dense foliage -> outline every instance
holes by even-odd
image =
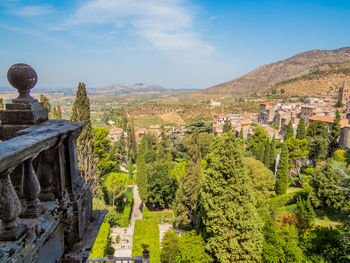
[[[288,187],[289,164],[288,159],[289,161],[289,157],[288,148],[286,144],[283,144],[279,162],[277,170],[276,180],[275,191],[277,195],[280,195],[285,194]]]
[[[196,129],[192,134],[188,154],[188,158],[186,164],[186,174],[181,178],[179,186],[176,193],[174,208],[176,219],[177,224],[185,226],[190,225],[194,226],[195,221],[195,217],[198,212],[201,182],[202,173],[201,162],[201,157],[199,141],[199,134]]]
[[[78,138],[77,143],[77,152],[81,174],[82,176],[90,185],[93,195],[95,195],[98,187],[97,168],[95,157],[95,152],[93,132],[91,123],[90,110],[90,103],[89,98],[86,91],[86,85],[80,82],[76,93],[76,98],[73,105],[72,110],[71,121],[82,122],[88,122]]]
[[[242,151],[241,141],[235,138],[234,133],[226,133],[215,139],[213,146],[213,151],[207,156],[208,166],[204,174],[201,192],[202,202],[202,207],[203,235],[208,244],[208,248],[212,255],[220,262],[251,261],[260,261],[263,238],[261,233],[262,223],[255,207],[255,200],[247,172]]]

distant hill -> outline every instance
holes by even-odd
[[[162,87],[161,86],[149,83],[138,83],[133,85],[129,86],[118,85],[118,84],[102,88],[88,88],[88,93],[92,95],[95,94],[110,94],[117,95],[124,94],[152,92],[169,92],[173,90]]]
[[[173,91],[173,90],[165,88],[155,84],[147,83],[138,83],[130,86],[122,85],[117,84],[105,87],[99,88],[91,88],[87,87],[87,91],[89,95],[100,95],[105,94],[116,95],[136,93],[146,93],[155,92],[160,93]],[[75,95],[77,87],[72,88],[74,89],[62,88],[51,88],[35,87],[31,92],[38,93],[63,93],[67,95]],[[0,93],[16,93],[15,89],[11,87],[0,87]]]
[[[329,75],[334,74],[338,74],[338,77],[345,74],[348,67],[350,70],[350,47],[347,47],[334,50],[313,50],[301,53],[284,60],[262,66],[254,70],[247,74],[235,79],[194,93],[189,95],[189,99],[199,100],[199,98],[203,99],[207,99],[211,97],[218,99],[245,95],[263,91],[277,84],[289,79],[293,79],[320,71],[328,71]],[[338,69],[338,72],[332,72],[332,69]],[[343,69],[345,73],[341,73]]]

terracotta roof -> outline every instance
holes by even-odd
[[[273,105],[273,103],[271,102],[262,102],[264,103],[260,103],[260,105]]]
[[[333,123],[335,118],[335,117],[324,116],[314,115],[310,117],[309,120],[316,121],[320,121],[328,123]],[[346,119],[341,119],[340,122],[341,127],[347,126],[349,121]]]

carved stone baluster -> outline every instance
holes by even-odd
[[[19,224],[18,219],[19,214],[20,214],[22,209],[20,201],[12,184],[10,177],[10,175],[14,168],[5,171],[0,173],[0,218],[2,222],[0,230],[0,241],[11,241],[16,240],[24,233],[25,227]]]
[[[40,184],[34,169],[32,163],[35,157],[32,157],[24,161],[24,167],[23,165],[24,171],[23,193],[26,200],[26,205],[25,210],[21,213],[20,217],[29,218],[37,217],[43,212],[43,208],[40,205],[40,200],[38,199],[39,193],[40,195],[41,189]]]
[[[40,156],[39,166],[37,172],[37,176],[40,182],[41,190],[41,194],[40,192],[39,199],[42,201],[51,201],[55,200],[55,196],[53,192],[54,174],[53,170],[54,166],[54,162],[55,154],[57,150],[56,147],[54,147],[41,153]]]

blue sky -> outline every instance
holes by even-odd
[[[62,0],[58,1],[22,0],[0,0],[0,86],[8,86],[6,74],[10,65],[20,62],[28,63],[37,71],[39,78],[37,86],[44,87],[75,88],[79,81],[84,81],[88,87],[103,87],[113,84],[129,85],[141,82],[150,82],[170,88],[184,89],[201,89],[232,79],[248,72],[261,65],[284,59],[300,52],[315,49],[334,49],[350,45],[350,0],[309,1],[293,0],[288,1],[210,0]]]

